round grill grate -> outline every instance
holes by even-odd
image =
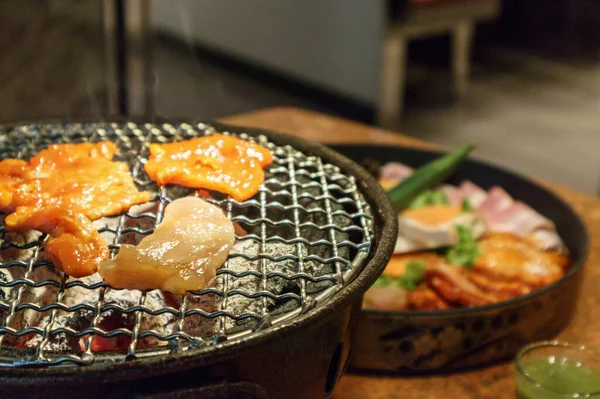
[[[260,330],[268,329],[320,306],[354,278],[361,269],[372,245],[372,215],[352,176],[344,174],[338,167],[286,145],[277,145],[264,136],[231,131],[223,132],[267,146],[274,154],[274,162],[266,171],[264,183],[256,197],[241,203],[227,197],[216,197],[212,202],[222,208],[230,219],[247,232],[236,236],[236,244],[211,286],[178,298],[157,290],[148,292],[116,290],[105,285],[97,275],[79,279],[57,273],[44,257],[42,245],[46,237],[38,233],[16,234],[7,232],[0,222],[0,366],[69,366],[105,362],[121,362],[133,359],[191,350],[208,350],[216,344],[234,340]],[[165,206],[175,198],[191,194],[192,190],[177,186],[157,187],[143,171],[150,143],[178,141],[217,132],[210,124],[90,122],[86,123],[18,125],[0,128],[0,159],[11,158],[28,159],[50,144],[108,140],[116,143],[121,151],[114,159],[128,163],[138,187],[156,194],[151,203],[131,209],[128,213],[95,221],[97,228],[110,245],[112,256],[117,252],[120,244],[135,242],[150,234],[161,221]],[[109,351],[105,347],[119,347]]]

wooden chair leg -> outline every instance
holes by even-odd
[[[455,93],[458,98],[462,98],[466,93],[470,71],[470,57],[474,27],[474,21],[463,21],[456,25],[453,31],[453,47],[452,60],[453,80]]]
[[[403,105],[406,70],[406,55],[407,47],[406,38],[401,34],[397,32],[390,32],[386,37],[383,45],[380,72],[380,89],[378,109],[378,123],[380,127],[391,129],[397,128],[401,117]]]

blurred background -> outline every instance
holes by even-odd
[[[284,106],[302,107],[364,122],[451,147],[469,141],[478,143],[477,156],[525,174],[539,177],[593,194],[600,193],[600,128],[600,2],[593,0],[307,0],[297,2],[274,0],[0,0],[0,122],[49,117],[73,118],[87,116],[98,118],[111,115],[187,117],[208,120],[267,107]]]

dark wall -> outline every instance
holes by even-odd
[[[493,26],[494,32],[493,39],[511,46],[524,48],[534,52],[549,56],[562,57],[587,57],[596,58],[600,53],[600,1],[596,0],[504,0],[502,16]]]
[[[497,20],[479,23],[475,40],[475,55],[484,54],[490,46],[498,46],[550,58],[555,58],[571,61],[596,61],[600,59],[600,0],[502,0],[502,13]],[[436,37],[411,44],[415,58],[423,60],[428,59],[438,63],[447,63],[449,55],[448,37]],[[388,3],[390,16],[399,21],[410,7],[410,0],[390,0]],[[477,0],[455,0],[459,1],[479,1]]]
[[[105,87],[104,62],[104,36],[102,28],[102,2],[95,0],[62,0],[40,1],[0,0],[0,93],[0,122],[19,120],[50,116],[99,115],[105,100],[97,93]]]

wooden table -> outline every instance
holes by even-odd
[[[433,399],[439,398],[464,399],[470,398],[487,399],[515,398],[514,389],[513,366],[509,362],[477,371],[447,376],[401,378],[397,377],[354,375],[345,375],[333,395],[334,399],[390,399],[397,398],[410,399],[414,398]],[[224,122],[241,125],[266,128],[297,135],[309,140],[327,143],[358,143],[400,145],[422,148],[436,148],[434,144],[349,121],[294,108],[274,108],[226,118]],[[600,269],[598,265],[600,254],[600,199],[554,184],[544,183],[564,199],[583,217],[591,235],[591,250],[585,269],[584,283],[576,315],[570,326],[558,338],[584,344],[600,352]]]

